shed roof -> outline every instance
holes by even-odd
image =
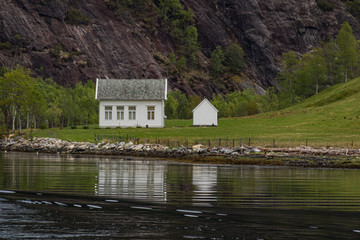
[[[167,79],[97,79],[96,84],[96,94],[95,98],[99,100],[167,100]]]
[[[218,112],[218,111],[212,103],[211,105],[211,102],[206,98],[204,98],[203,101],[198,104],[192,111],[193,112],[195,112],[201,105],[206,104],[210,105],[214,110],[214,111]]]

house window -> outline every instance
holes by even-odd
[[[117,120],[124,120],[124,106],[117,106]]]
[[[128,107],[129,113],[129,120],[136,120],[136,106],[130,106]]]
[[[112,120],[112,106],[105,106],[105,120]]]
[[[150,120],[154,120],[155,118],[155,106],[148,106],[147,109],[147,119]]]

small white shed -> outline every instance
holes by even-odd
[[[218,124],[218,110],[211,104],[209,100],[205,98],[202,102],[197,105],[193,110],[193,126],[217,126]]]

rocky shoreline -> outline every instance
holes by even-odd
[[[234,164],[261,165],[292,166],[317,167],[347,167],[355,168],[360,167],[360,149],[315,148],[304,146],[293,148],[269,148],[244,146],[231,148],[219,147],[214,147],[210,148],[202,145],[196,145],[188,147],[181,146],[177,148],[170,148],[166,146],[157,144],[139,144],[120,142],[103,142],[97,143],[64,141],[59,139],[51,138],[34,138],[32,142],[28,139],[18,138],[6,141],[1,139],[0,144],[0,150],[5,151],[32,152],[42,153],[65,154],[111,155],[160,158],[173,159],[188,162]]]

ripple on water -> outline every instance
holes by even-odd
[[[7,194],[14,194],[17,192],[13,191],[5,190],[0,190],[0,193]]]

